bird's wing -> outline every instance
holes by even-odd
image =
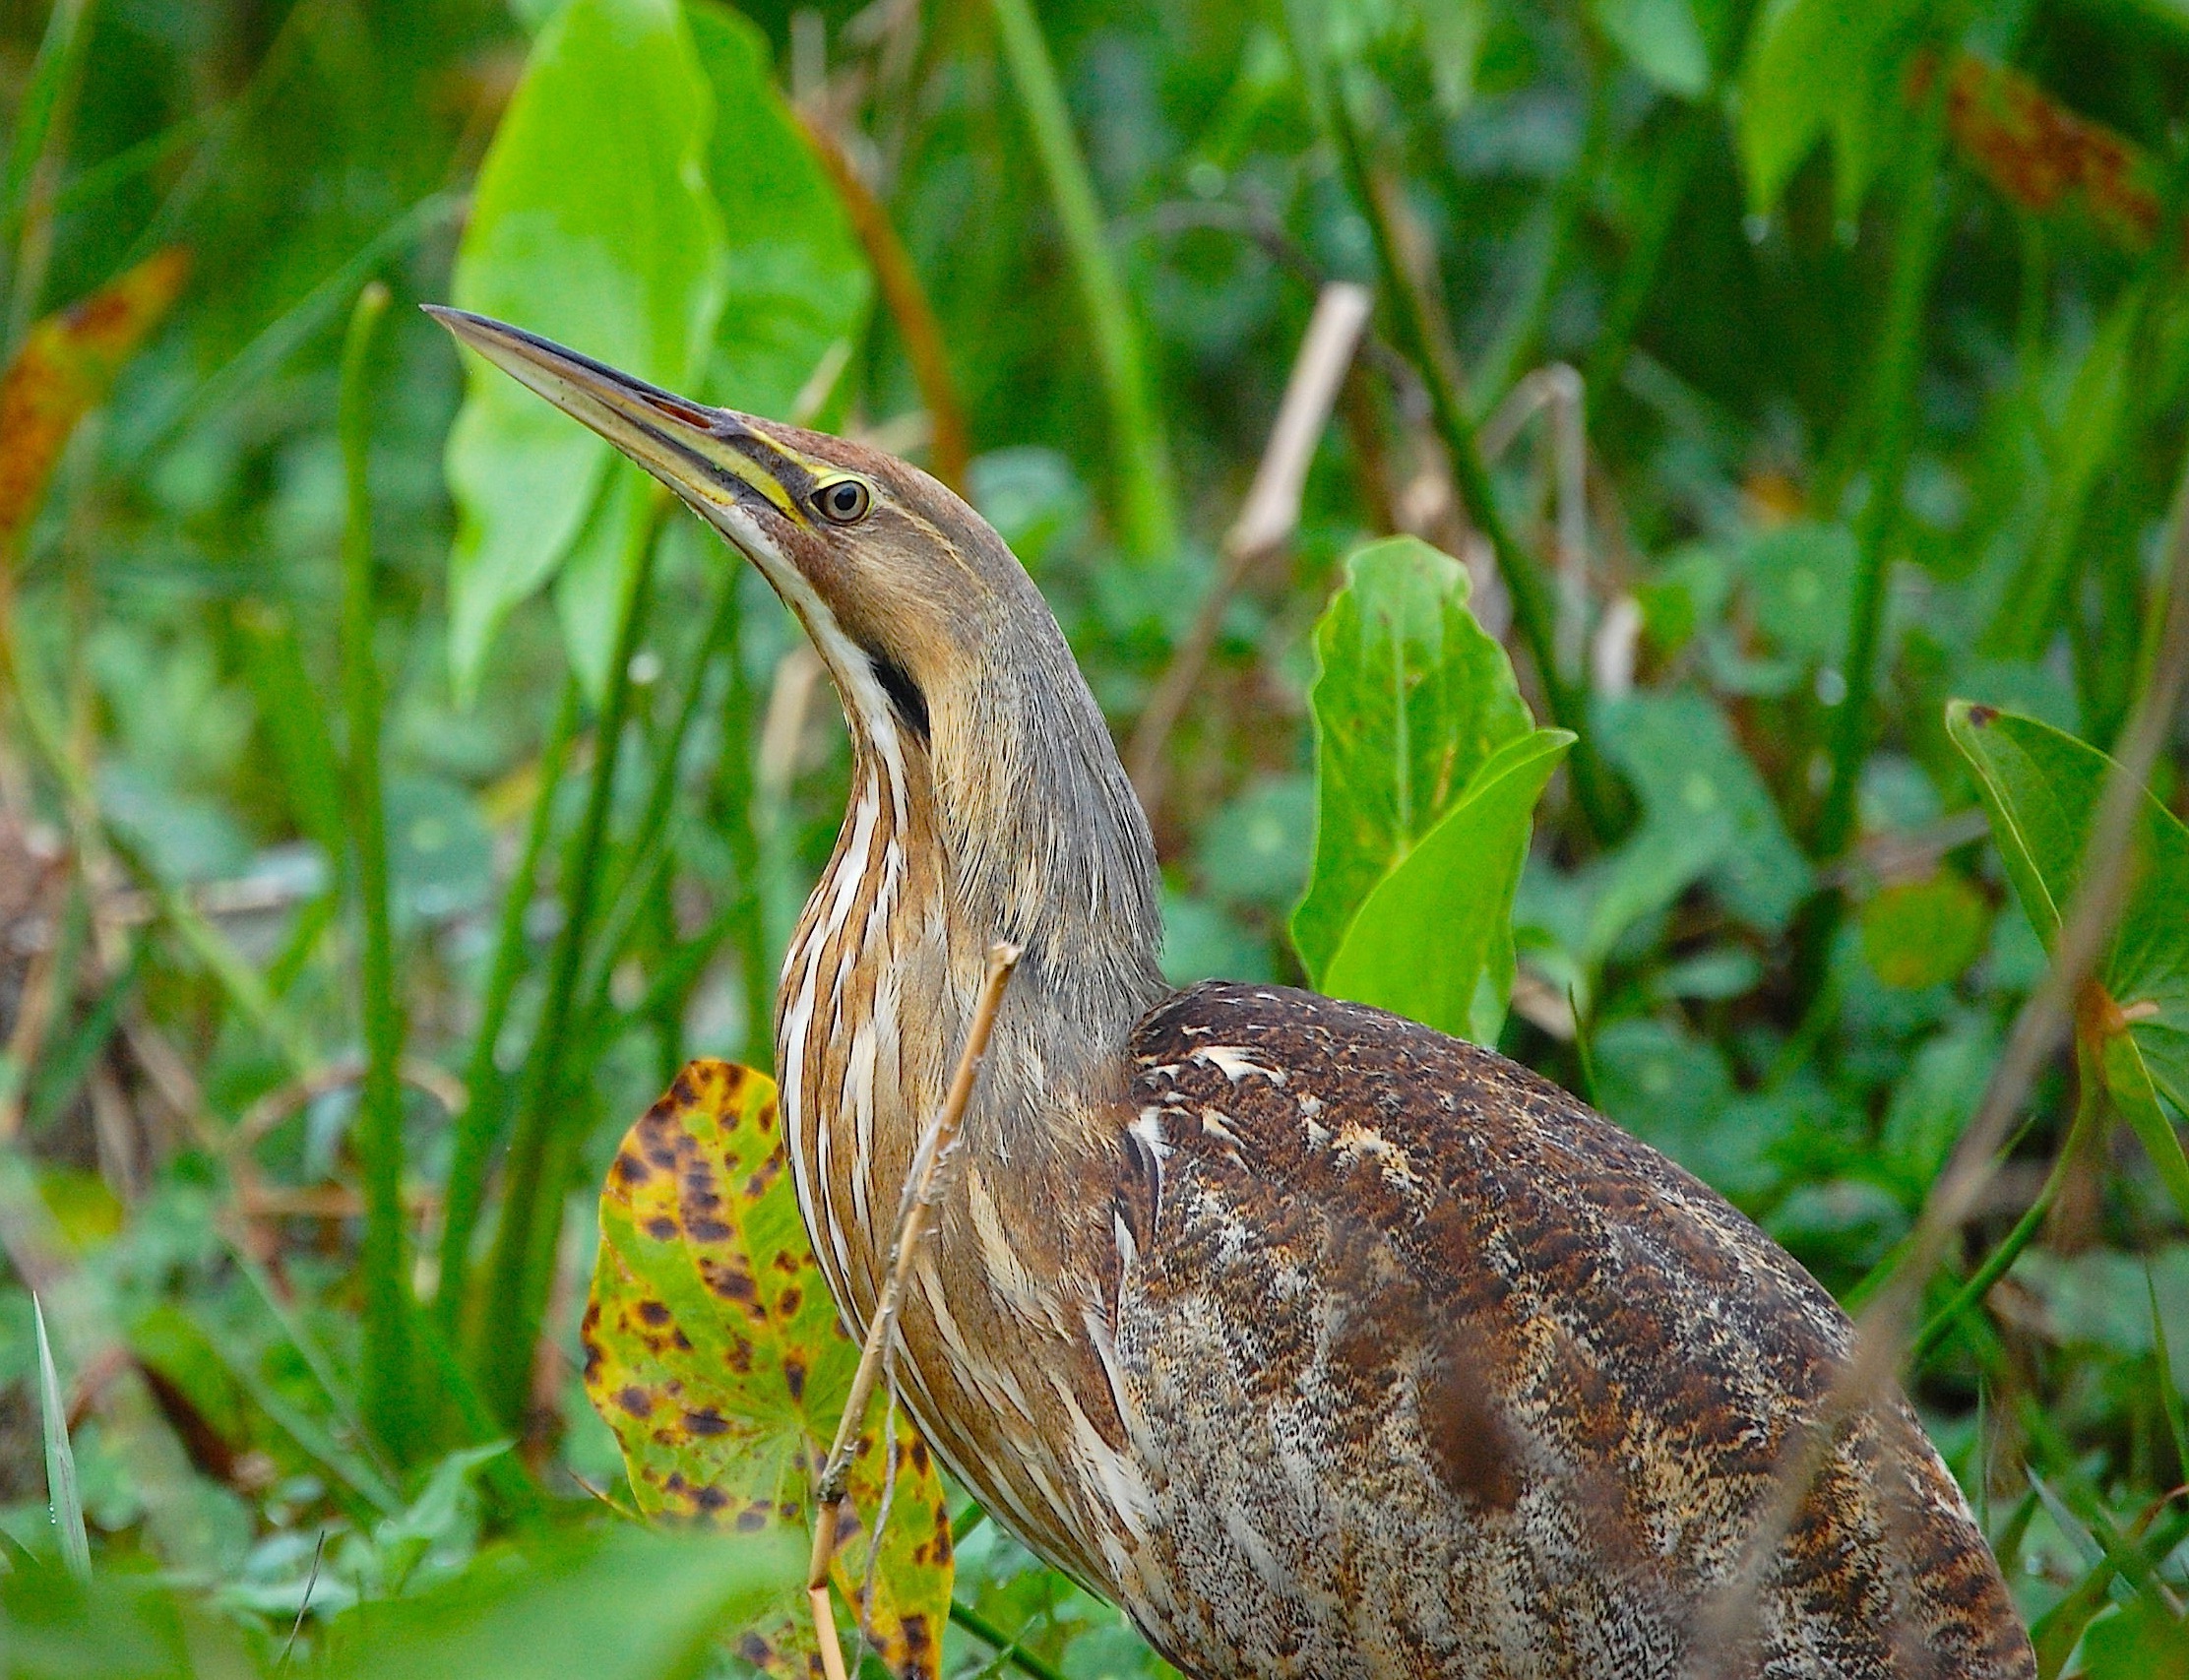
[[[1119,1149],[1117,1351],[1152,1477],[1152,1525],[1200,1569],[1236,1571],[1226,1588],[1259,1628],[1359,1617],[1411,1575],[1414,1599],[1345,1637],[1525,1671],[1564,1672],[1578,1650],[1608,1673],[1659,1671],[1712,1583],[1730,1571],[1787,1442],[1827,1390],[1851,1338],[1846,1317],[1799,1266],[1721,1197],[1560,1089],[1505,1059],[1386,1014],[1282,988],[1211,983],[1167,999],[1135,1029],[1134,1115]],[[1850,1643],[1826,1672],[1896,1674],[1896,1627],[1959,1648],[1968,1673],[2018,1672],[1984,1664],[1990,1634],[1958,1636],[1955,1618],[2013,1617],[1957,1489],[1897,1399],[1851,1431],[1795,1526],[1774,1639]],[[1570,1654],[1546,1667],[1522,1648],[1548,1630]]]

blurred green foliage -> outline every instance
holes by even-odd
[[[1171,975],[1325,980],[1490,1037],[1715,1183],[1850,1301],[1895,1265],[2038,979],[2105,771],[2166,653],[2162,633],[2189,384],[2189,23],[2174,0],[66,0],[0,3],[0,1235],[12,1271],[0,1290],[0,1664],[18,1673],[218,1673],[348,1668],[692,1673],[797,1561],[648,1538],[597,1513],[624,1471],[576,1376],[595,1187],[629,1120],[697,1053],[765,1065],[779,955],[842,813],[847,755],[791,623],[756,579],[592,438],[487,368],[466,369],[416,302],[478,306],[688,394],[860,435],[920,460],[956,414],[974,447],[965,485],[1042,586],[1121,740],[1186,659],[1186,704],[1152,745]],[[1990,1192],[1930,1280],[1912,1394],[1984,1521],[2053,1672],[2150,1676],[2181,1670],[2189,1257],[2180,1158],[2181,746],[2168,725],[2084,1050],[2046,1063]],[[1146,1676],[1161,1667],[1118,1618],[983,1524],[960,1549],[947,1670]],[[1304,471],[1297,525],[1243,568],[1226,546],[1321,285],[1373,284],[1379,311]],[[47,1505],[46,1401],[69,1421],[93,1580],[68,1586]],[[1475,805],[1484,766],[1533,740],[1532,781]],[[119,339],[84,303],[121,282],[145,300]],[[52,1326],[56,1380],[41,1384],[30,1286]],[[397,306],[344,338],[369,280]]]

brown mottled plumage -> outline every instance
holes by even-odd
[[[1169,1659],[1194,1676],[1942,1676],[2023,1680],[2035,1664],[1995,1565],[1949,1474],[1899,1396],[1845,1428],[1757,1592],[1741,1649],[1703,1650],[1696,1622],[1735,1574],[1783,1454],[1816,1411],[1850,1341],[1846,1317],[1789,1257],[1716,1194],[1554,1087],[1504,1059],[1390,1016],[1280,988],[1212,984],[1168,996],[1159,978],[1153,848],[1098,714],[1040,596],[992,529],[925,474],[854,444],[691,404],[497,323],[442,312],[458,337],[633,455],[752,559],[806,626],[842,696],[855,746],[851,808],[786,956],[777,1026],[785,1134],[809,1232],[840,1308],[861,1328],[877,1301],[890,1226],[920,1127],[937,1106],[995,938],[1025,948],[964,1133],[965,1169],[913,1278],[901,1326],[898,1391],[953,1470],[1033,1549],[1122,1605]]]

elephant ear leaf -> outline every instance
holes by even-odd
[[[1558,730],[1535,730],[1504,651],[1469,609],[1469,576],[1459,562],[1411,536],[1366,545],[1347,561],[1346,582],[1315,627],[1317,673],[1311,697],[1316,738],[1317,821],[1310,884],[1291,920],[1292,937],[1311,981],[1331,994],[1399,1011],[1446,1031],[1493,1042],[1514,981],[1510,911],[1537,797],[1571,738]]]
[[[844,1335],[805,1232],[782,1148],[775,1085],[763,1075],[725,1062],[696,1061],[623,1139],[599,1201],[600,1250],[584,1323],[587,1394],[616,1435],[639,1509],[651,1518],[739,1533],[811,1532],[813,1484],[846,1398],[859,1350]],[[850,1490],[831,1578],[883,1664],[905,1680],[937,1680],[953,1583],[950,1514],[937,1463],[909,1422],[885,1405],[856,1440]],[[816,1646],[802,1591],[741,1632],[733,1649],[768,1673],[804,1680]]]
[[[2096,1049],[2109,1094],[2135,1130],[2176,1204],[2189,1217],[2189,1161],[2160,1099],[2189,1114],[2189,830],[2148,791],[2140,796],[2128,865],[2132,872],[2120,924],[2093,978],[2096,991],[2085,1000],[2083,1020],[2101,1036]],[[1957,700],[1948,708],[1948,733],[1972,767],[1997,845],[2022,906],[2049,950],[2057,943],[2063,914],[2080,885],[2088,840],[2114,760],[2047,723]]]

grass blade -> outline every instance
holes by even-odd
[[[496,940],[467,1068],[467,1106],[458,1120],[445,1193],[446,1205],[440,1248],[435,1319],[445,1337],[457,1337],[468,1289],[471,1247],[484,1202],[492,1155],[506,1113],[504,1081],[495,1056],[517,986],[526,969],[527,920],[537,881],[538,867],[552,830],[554,807],[579,716],[581,686],[574,673],[566,678],[557,713],[538,760],[537,784],[523,850],[506,890]]]
[[[409,1462],[424,1450],[427,1434],[413,1373],[406,1218],[402,1196],[404,1098],[399,1075],[407,1025],[395,971],[381,766],[382,703],[374,647],[374,573],[368,478],[370,412],[367,401],[367,365],[376,329],[390,302],[387,286],[375,280],[362,289],[351,316],[341,367],[339,428],[345,477],[341,634],[344,700],[348,736],[344,794],[361,929],[361,1002],[366,1059],[355,1137],[363,1166],[366,1217],[360,1261],[364,1308],[360,1406],[367,1425],[400,1463]]]
[[[1175,551],[1178,533],[1174,492],[1159,412],[1152,395],[1143,343],[1107,237],[1085,159],[1075,136],[1040,25],[1029,0],[990,0],[1003,52],[1022,102],[1083,301],[1109,410],[1120,499],[1120,527],[1127,548],[1140,559],[1168,558]]]
[[[90,1549],[72,1447],[69,1436],[66,1409],[39,1298],[33,1292],[32,1305],[39,1369],[39,1387],[45,1462],[51,1511],[65,1564],[78,1581],[89,1581],[91,1573]]]
[[[630,668],[644,623],[665,496],[649,488],[632,494],[619,625],[583,818],[572,841],[563,874],[565,915],[552,958],[546,994],[517,1096],[500,1217],[472,1340],[472,1361],[487,1407],[504,1428],[521,1422],[553,1265],[575,1127],[566,1115],[558,1124],[570,1069],[574,1026],[609,847],[609,820],[622,736],[631,708]]]

